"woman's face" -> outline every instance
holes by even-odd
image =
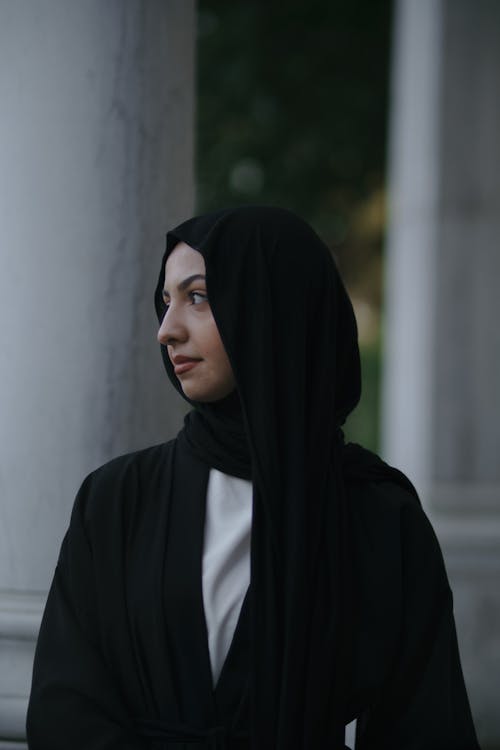
[[[166,260],[163,296],[167,309],[158,332],[158,341],[167,347],[168,354],[184,393],[191,400],[203,402],[212,402],[223,398],[234,390],[235,382],[231,366],[223,345],[208,301],[205,277],[205,263],[202,255],[183,242],[179,242]]]

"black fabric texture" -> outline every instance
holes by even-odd
[[[340,745],[344,729],[344,695],[350,667],[353,584],[351,569],[350,536],[341,471],[341,453],[337,429],[358,401],[360,393],[360,366],[354,312],[328,249],[305,222],[283,209],[249,206],[190,220],[169,233],[155,298],[159,319],[163,318],[163,266],[170,252],[180,240],[200,252],[205,259],[207,288],[211,308],[235,375],[242,411],[241,432],[247,436],[254,489],[251,570],[251,607],[252,637],[251,671],[252,741],[255,748],[276,750]],[[197,404],[187,426],[192,441],[204,450],[206,430],[197,441],[199,423],[213,425],[212,434],[220,439],[225,433],[217,404]],[[166,369],[175,385],[173,368],[163,346]],[[233,460],[230,439],[225,444],[228,459]]]
[[[228,655],[217,683],[213,687],[201,588],[202,537],[207,466],[178,440],[115,459],[91,474],[84,482],[76,499],[49,594],[37,645],[27,723],[29,750],[234,750],[243,746],[252,729],[250,714],[251,621],[247,594]],[[346,722],[358,717],[356,750],[478,750],[459,661],[450,591],[437,539],[414,494],[396,483],[353,477],[345,481],[351,521],[358,618],[352,623],[354,660],[350,678],[345,687]],[[186,742],[186,736],[198,735],[198,743]]]
[[[187,221],[168,234],[155,300],[159,320],[165,314],[161,297],[165,259],[180,240],[204,255],[210,305],[235,375],[237,391],[216,404],[195,403],[179,436],[171,442],[116,459],[89,475],[79,492],[51,588],[37,645],[27,726],[30,750],[186,750],[195,746],[203,750],[305,750],[344,747],[344,725],[358,716],[356,750],[478,750],[458,656],[450,591],[439,546],[408,478],[362,447],[344,443],[341,426],[360,397],[360,369],[355,320],[349,300],[328,249],[306,223],[283,209],[246,206]],[[212,682],[201,582],[206,485],[210,467],[252,480],[254,486],[250,584],[229,651],[216,686]],[[161,351],[170,381],[182,393],[165,348]]]
[[[205,259],[207,288],[211,308],[235,375],[240,404],[232,397],[230,432],[218,404],[196,404],[186,424],[186,435],[202,459],[213,466],[214,446],[218,441],[220,468],[231,473],[234,452],[248,441],[248,461],[254,486],[251,570],[251,708],[252,746],[259,749],[288,750],[342,745],[353,656],[352,624],[357,615],[357,594],[353,571],[351,532],[343,470],[359,478],[393,481],[414,492],[406,478],[360,447],[343,445],[341,426],[360,397],[360,362],[354,312],[330,252],[308,224],[286,210],[268,207],[246,206],[191,219],[169,232],[155,297],[159,321],[164,313],[162,295],[165,260],[180,240],[201,253]],[[178,387],[166,349],[161,349],[170,380]],[[232,437],[239,433],[242,437],[233,446]]]

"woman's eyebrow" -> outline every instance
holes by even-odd
[[[196,280],[201,280],[205,281],[207,276],[200,274],[193,274],[185,279],[179,283],[177,287],[178,291],[183,291],[188,288],[191,283]],[[162,293],[164,298],[170,296],[168,290],[163,289]]]

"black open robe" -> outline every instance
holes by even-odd
[[[78,496],[49,597],[36,654],[28,722],[30,750],[177,750],[193,747],[264,750],[340,750],[346,723],[359,716],[356,750],[478,750],[460,668],[452,612],[452,600],[438,544],[408,480],[363,449],[343,446],[341,426],[360,398],[360,367],[354,311],[328,248],[305,222],[282,208],[247,206],[193,218],[168,233],[155,299],[159,321],[166,313],[162,296],[165,261],[180,240],[203,255],[211,311],[235,377],[236,391],[221,402],[196,404],[176,441],[113,461],[87,478]],[[202,540],[208,467],[253,478],[253,494],[250,586],[227,661],[213,691],[202,600]],[[180,390],[166,346],[161,349],[168,377]]]
[[[250,654],[247,593],[232,644],[217,685],[213,689],[201,587],[204,508],[208,467],[190,452],[184,441],[174,441],[115,459],[89,476],[78,493],[48,599],[37,647],[27,725],[30,750],[205,750],[246,748],[249,729],[248,659]],[[358,716],[357,750],[474,750],[478,749],[461,672],[452,611],[452,599],[438,543],[428,521],[413,493],[394,482],[349,478],[348,460],[344,469],[352,523],[356,581],[359,593],[354,642],[355,661],[347,691],[345,724]],[[182,502],[166,502],[167,498],[182,498]]]

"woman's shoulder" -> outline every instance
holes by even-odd
[[[349,486],[365,488],[368,484],[373,488],[379,488],[387,499],[396,502],[412,502],[419,504],[419,499],[415,488],[407,476],[401,471],[382,460],[378,454],[355,443],[348,443],[343,446],[341,457],[343,477]]]
[[[176,443],[176,438],[172,440],[151,446],[135,451],[126,453],[113,458],[96,468],[88,475],[84,481],[90,480],[95,481],[113,481],[125,473],[146,471],[154,469],[168,459],[168,456],[173,449]]]
[[[390,544],[399,547],[401,536],[413,530],[425,530],[430,526],[417,495],[390,478],[388,479],[347,482],[346,487],[350,512],[355,524],[365,537],[373,539],[377,546],[381,544]]]
[[[375,514],[379,513],[400,516],[407,513],[411,514],[423,512],[422,506],[418,495],[392,479],[388,478],[379,480],[368,480],[356,486],[351,486],[350,494],[354,501],[366,513]]]
[[[387,581],[394,576],[398,579],[402,576],[413,585],[417,585],[419,578],[447,591],[448,586],[441,549],[432,525],[415,490],[401,481],[397,475],[384,477],[346,482],[346,486],[353,525],[353,539],[359,558],[365,562],[371,573],[378,570],[381,578]]]
[[[386,463],[374,453],[356,445],[349,444],[346,448],[344,464],[344,475],[350,508],[354,517],[366,536],[376,539],[378,543],[387,544],[401,549],[401,544],[407,549],[415,544],[435,549],[439,549],[432,526],[423,508],[416,490],[404,473]]]
[[[147,503],[151,496],[157,494],[166,483],[173,453],[175,449],[176,439],[118,456],[98,467],[86,476],[78,492],[74,506],[73,515],[78,514],[85,525],[128,513],[141,504]]]

